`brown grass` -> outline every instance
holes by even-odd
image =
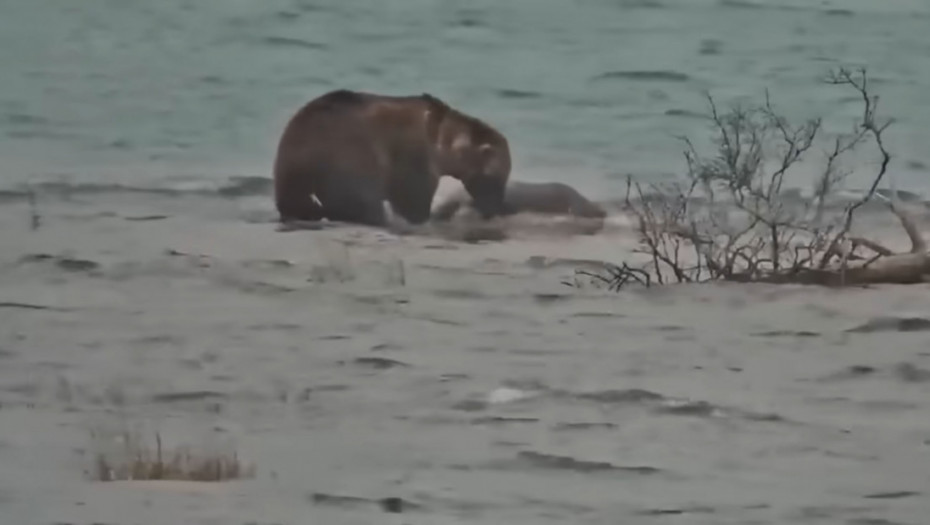
[[[115,458],[99,450],[95,455],[91,476],[97,481],[160,480],[210,482],[218,482],[253,477],[255,473],[254,465],[242,463],[235,451],[226,453],[214,452],[197,452],[186,446],[181,446],[170,449],[164,449],[160,433],[155,433],[154,448],[137,435],[126,430],[115,438],[121,443]],[[99,438],[98,434],[92,433],[92,437]]]

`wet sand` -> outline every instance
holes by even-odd
[[[930,329],[928,321],[889,322],[883,316],[930,318],[930,287],[925,285],[836,290],[801,286],[695,285],[617,292],[561,285],[577,267],[558,258],[622,261],[636,244],[627,229],[613,226],[598,235],[514,235],[507,242],[467,243],[346,226],[318,231],[275,232],[267,196],[227,199],[195,195],[146,195],[114,192],[40,198],[41,227],[31,232],[29,207],[18,199],[0,203],[0,513],[5,524],[128,524],[613,523],[919,525],[930,515]],[[159,432],[166,444],[231,446],[257,469],[255,478],[219,484],[171,482],[93,482],[86,478],[101,438],[91,439],[90,431],[127,424]]]

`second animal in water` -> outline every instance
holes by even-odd
[[[603,219],[608,214],[601,206],[591,201],[567,184],[556,182],[537,183],[510,180],[506,186],[501,215],[510,215],[527,212],[550,215],[564,215],[592,219]],[[460,211],[474,207],[473,200],[464,188],[458,188],[440,201],[433,209],[431,216],[432,220],[441,222],[448,221]]]

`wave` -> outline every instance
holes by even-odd
[[[263,38],[262,38],[260,42],[271,47],[287,47],[308,49],[317,50],[325,50],[329,48],[329,46],[325,44],[299,38],[280,36],[268,36]]]
[[[273,184],[271,177],[253,176],[232,176],[219,183],[201,182],[167,185],[140,186],[116,183],[77,182],[65,181],[44,181],[20,185],[0,190],[0,202],[22,200],[34,195],[49,195],[62,196],[112,194],[146,194],[168,196],[193,195],[223,198],[241,198],[271,195]]]
[[[930,197],[921,193],[910,191],[879,188],[874,191],[878,198],[873,198],[859,209],[860,214],[876,211],[884,212],[887,208],[887,202],[895,198],[904,204],[930,210]],[[823,210],[831,213],[842,210],[864,198],[869,191],[865,189],[846,189],[832,194],[822,203]],[[804,207],[812,207],[817,203],[816,198],[808,192],[804,192],[797,188],[790,188],[782,191],[778,198],[781,203],[798,211]],[[699,193],[686,198],[688,205],[693,208],[701,208],[736,211],[738,208],[732,199],[719,195],[712,201]],[[634,205],[644,202],[658,202],[664,198],[658,190],[645,188],[642,197],[631,196],[630,200]],[[625,198],[612,198],[598,202],[612,209],[622,210],[627,208]]]
[[[70,181],[54,180],[20,184],[16,186],[0,189],[0,203],[23,201],[35,196],[71,197],[81,195],[128,194],[145,194],[157,196],[195,196],[211,198],[236,199],[259,197],[273,198],[273,181],[270,177],[251,175],[238,175],[215,181],[208,178],[160,185],[138,185],[84,181]],[[824,211],[841,209],[861,199],[867,192],[863,189],[849,189],[835,193],[824,204]],[[813,196],[796,189],[787,189],[782,192],[782,202],[788,205],[801,206],[814,204]],[[897,198],[903,203],[930,209],[930,197],[921,193],[897,189]],[[627,209],[625,199],[619,196],[606,197],[594,201],[614,212]],[[866,213],[877,210],[885,211],[885,199],[873,199],[872,204],[863,207],[860,211]],[[655,191],[644,188],[643,198],[631,198],[633,203],[643,200],[650,201],[660,197]],[[690,205],[700,207],[710,204],[706,198],[700,195],[694,195],[689,200]],[[734,204],[724,199],[716,201],[712,206],[721,209],[732,209]],[[893,196],[890,189],[877,189],[876,193],[888,200]]]
[[[682,72],[670,70],[641,70],[621,71],[608,71],[592,77],[591,81],[612,80],[650,81],[663,82],[686,82],[692,79],[689,75]]]

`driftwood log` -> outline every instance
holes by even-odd
[[[829,286],[857,286],[879,284],[913,284],[925,282],[930,274],[930,255],[928,255],[927,245],[911,215],[899,205],[892,202],[888,203],[892,212],[897,216],[911,243],[910,251],[903,253],[896,253],[879,243],[862,237],[849,237],[849,250],[844,253],[834,250],[828,252],[819,266],[815,268],[802,268],[782,273],[776,273],[763,277],[755,277],[735,275],[732,280],[776,283],[783,284],[803,284]],[[849,263],[858,247],[866,248],[875,254],[866,258],[855,257],[865,262],[853,265]]]

